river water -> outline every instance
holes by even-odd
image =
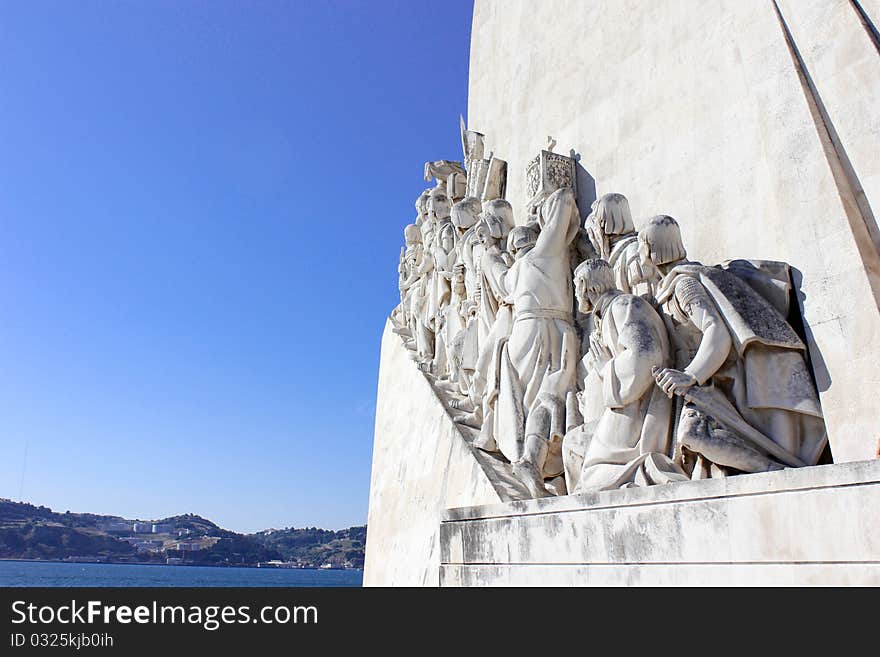
[[[54,587],[362,587],[363,570],[329,570],[150,565],[11,561],[0,561],[0,587],[29,587],[33,586]]]

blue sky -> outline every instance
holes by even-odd
[[[472,1],[196,2],[39,2],[0,2],[0,360],[0,496],[67,510],[152,518],[193,511],[240,532],[293,525],[338,528],[366,522],[380,336],[386,316],[398,300],[396,266],[404,225],[412,220],[425,160],[461,157],[457,115],[465,113]]]

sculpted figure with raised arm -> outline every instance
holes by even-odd
[[[514,310],[513,324],[509,338],[499,349],[492,370],[497,379],[497,396],[494,413],[484,418],[480,443],[487,449],[497,448],[511,462],[514,473],[536,497],[550,495],[544,481],[562,474],[561,442],[566,428],[566,399],[576,388],[576,370],[579,353],[578,337],[572,322],[573,302],[569,248],[579,229],[580,220],[573,191],[564,187],[552,193],[541,205],[537,218],[540,231],[534,247],[515,262],[504,279]]]

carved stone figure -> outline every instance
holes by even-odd
[[[463,397],[468,397],[471,388],[479,351],[478,332],[477,305],[467,295],[465,280],[465,268],[457,264],[453,277],[453,299],[449,315],[455,312],[457,324],[461,327],[454,335],[449,344],[448,351],[448,365],[450,374],[446,389]]]
[[[509,339],[501,347],[496,358],[497,388],[486,395],[497,395],[493,413],[485,416],[481,433],[481,444],[486,450],[496,446],[512,464],[514,473],[536,497],[549,495],[543,479],[562,475],[561,442],[565,432],[566,398],[576,390],[576,365],[579,350],[577,334],[572,323],[572,285],[570,275],[569,247],[577,233],[580,221],[573,191],[567,188],[555,191],[542,205],[538,213],[540,232],[534,247],[514,263],[504,279],[515,309],[514,322]]]
[[[565,436],[563,450],[567,488],[571,493],[664,483],[687,480],[688,476],[670,457],[672,401],[655,385],[652,369],[665,366],[670,358],[666,327],[650,303],[640,297],[622,292],[616,288],[613,271],[605,260],[593,259],[581,264],[574,273],[575,292],[581,312],[594,314],[594,331],[590,334],[589,367],[597,376],[605,409],[598,420],[571,430]]]
[[[419,281],[416,296],[411,307],[411,311],[415,316],[415,336],[416,358],[420,366],[431,361],[434,356],[434,340],[432,299],[434,282],[434,261],[433,257],[434,229],[434,222],[428,217],[426,212],[426,217],[420,228],[422,238],[421,259],[416,273]]]
[[[453,267],[452,290],[452,298],[447,314],[447,358],[450,384],[447,390],[467,394],[478,355],[478,336],[479,330],[477,317],[478,303],[476,292],[478,286],[475,277],[473,258],[473,249],[477,240],[475,227],[481,211],[480,200],[469,196],[453,206],[451,212],[451,220],[455,230],[455,263]]]
[[[478,199],[471,197],[467,197],[453,207],[451,217],[457,233],[456,246],[456,267],[464,268],[467,293],[468,300],[479,306],[478,292],[479,286],[479,261],[482,255],[482,247],[477,234],[477,226],[481,215],[482,207]]]
[[[502,291],[504,287],[500,282],[512,262],[506,258],[505,246],[508,236],[514,225],[513,210],[511,204],[501,198],[485,203],[481,217],[485,232],[481,240],[482,250],[480,261],[481,280],[480,309],[480,342],[487,336],[495,322],[498,305],[507,294]]]
[[[511,265],[510,257],[503,248],[513,223],[512,207],[505,200],[495,200],[486,205],[476,229],[476,234],[481,244],[478,322],[478,339],[479,351],[468,393],[468,403],[456,406],[468,413],[455,417],[455,421],[471,425],[478,428],[484,424],[487,405],[493,408],[494,396],[487,395],[491,368],[499,346],[509,335],[512,322],[512,309],[507,286],[505,280]]]
[[[407,345],[416,350],[416,360],[428,360],[433,354],[433,333],[428,329],[425,318],[428,295],[429,276],[433,268],[433,260],[422,239],[422,232],[417,225],[410,224],[403,233],[407,244],[405,253],[407,277],[400,287],[406,290],[406,323],[409,335]],[[428,233],[430,242],[430,230]]]
[[[405,303],[406,297],[404,285],[408,275],[405,257],[406,247],[402,247],[400,254],[398,268],[398,287],[400,295],[400,301],[398,305],[392,312],[391,317],[396,326],[401,328],[405,327],[406,322],[405,315],[406,317]]]
[[[416,323],[419,310],[419,295],[424,291],[420,289],[423,254],[420,229],[414,224],[408,224],[404,230],[405,246],[401,253],[401,258],[399,266],[399,287],[401,299],[395,318],[399,332],[409,340],[414,340],[416,333]]]
[[[448,343],[451,339],[446,328],[446,313],[451,300],[452,290],[451,285],[455,260],[455,252],[456,232],[450,216],[451,206],[449,199],[442,186],[437,185],[430,193],[427,206],[429,219],[434,227],[433,242],[431,251],[433,256],[433,283],[429,311],[429,324],[433,329],[435,335],[434,356],[431,370],[441,378],[448,378],[446,355]]]
[[[604,195],[597,200],[591,213],[585,222],[585,229],[590,240],[599,257],[608,262],[614,272],[616,288],[626,293],[636,293],[636,285],[641,282],[645,282],[647,277],[641,272],[637,237],[628,201],[622,194],[610,193]],[[638,292],[650,291],[645,289]]]
[[[415,205],[417,213],[417,217],[415,223],[420,229],[427,219],[427,204],[431,189],[425,189],[417,199]]]
[[[424,254],[422,241],[422,227],[427,219],[427,202],[430,190],[424,190],[415,202],[416,216],[415,223],[407,225],[404,230],[405,246],[402,250],[398,268],[401,303],[392,315],[392,319],[396,326],[395,331],[404,337],[410,347],[415,348],[415,342],[418,331],[416,327],[418,314],[424,310],[425,284]]]
[[[465,171],[460,162],[445,160],[439,160],[425,163],[424,176],[425,181],[430,181],[433,179],[437,181],[437,186],[442,187],[444,192],[447,192],[446,185],[448,178],[453,174],[460,174],[465,175]]]
[[[819,399],[805,358],[805,344],[771,303],[731,271],[688,261],[677,222],[669,216],[656,216],[639,232],[639,250],[646,271],[654,267],[663,278],[655,286],[656,298],[665,315],[675,353],[674,367],[661,368],[656,371],[656,382],[666,394],[680,396],[685,402],[684,421],[680,422],[677,436],[682,450],[698,455],[693,476],[724,475],[726,468],[747,472],[816,463],[827,442]]]

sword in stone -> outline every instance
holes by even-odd
[[[709,390],[697,386],[693,386],[685,391],[682,397],[703,412],[713,418],[726,429],[753,443],[785,464],[794,467],[803,467],[807,464],[761,432],[749,424],[734,410],[716,398]]]

